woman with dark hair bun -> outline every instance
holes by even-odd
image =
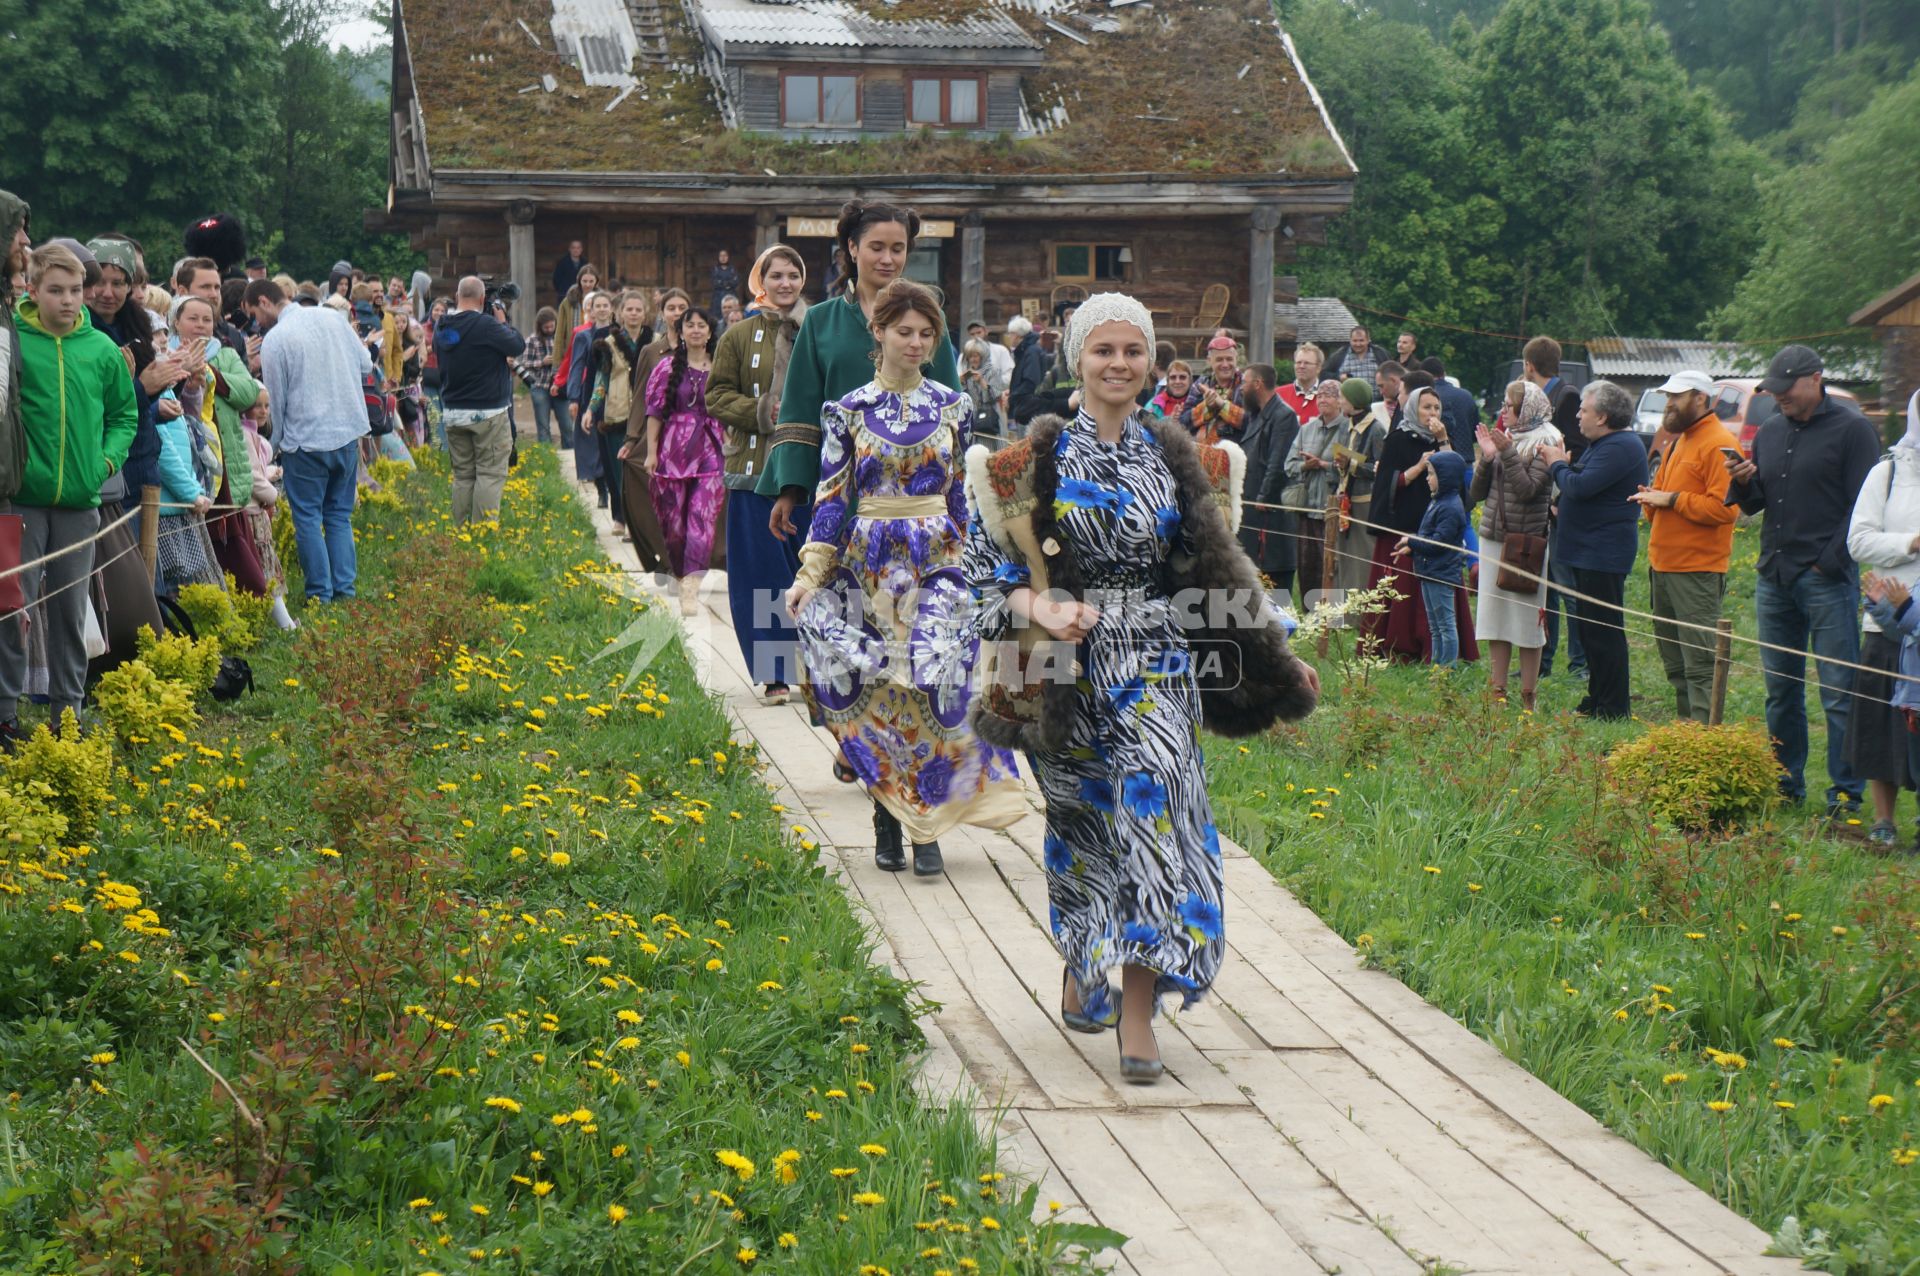
[[[871,328],[875,304],[883,288],[904,274],[912,243],[921,228],[918,214],[896,205],[852,201],[843,206],[837,228],[836,259],[842,278],[841,292],[808,311],[791,355],[780,401],[780,417],[770,441],[767,462],[755,491],[775,501],[769,524],[775,538],[783,541],[803,530],[803,506],[818,484],[822,407],[866,383],[873,374],[877,349]],[[958,386],[959,375],[951,343],[941,342],[922,371],[931,380],[950,387]]]
[[[837,293],[807,310],[789,358],[775,427],[768,441],[766,461],[754,491],[774,502],[767,522],[773,539],[784,542],[805,532],[812,518],[807,509],[821,476],[822,409],[870,382],[878,363],[879,348],[872,325],[879,296],[889,283],[902,276],[921,221],[911,210],[892,205],[852,201],[843,206],[837,227],[836,260],[844,280]],[[918,370],[927,380],[949,388],[959,386],[959,375],[952,346],[945,340],[936,343]],[[890,828],[896,847],[900,833],[883,806],[875,804],[876,829]],[[835,762],[835,777],[850,784],[860,775],[843,757]]]
[[[705,398],[715,324],[710,313],[691,307],[674,320],[675,345],[671,357],[657,362],[648,376],[645,391],[645,449],[643,467],[648,475],[652,504],[663,535],[666,568],[680,583],[682,610],[688,614],[696,613],[699,583],[710,563],[726,497],[722,451],[725,429],[706,407]]]

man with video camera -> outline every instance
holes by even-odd
[[[497,519],[512,446],[510,419],[513,372],[509,361],[524,352],[525,339],[506,323],[505,301],[497,295],[489,301],[487,285],[478,276],[466,276],[456,286],[456,310],[444,317],[433,337],[441,373],[443,415],[453,475],[453,515],[456,523]]]

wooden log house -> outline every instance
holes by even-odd
[[[978,318],[997,330],[1016,314],[1049,315],[1060,300],[1116,288],[1141,297],[1185,353],[1218,323],[1243,332],[1254,352],[1274,349],[1275,271],[1351,202],[1354,165],[1267,0],[617,0],[393,0],[392,180],[388,209],[369,223],[410,233],[442,288],[470,272],[520,283],[519,323],[552,298],[552,266],[576,237],[604,276],[633,286],[676,285],[705,300],[717,251],[727,248],[742,276],[759,248],[783,240],[803,250],[816,299],[828,270],[835,213],[848,197],[879,198],[911,205],[927,220],[908,273],[940,289],[955,324]]]

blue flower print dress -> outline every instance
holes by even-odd
[[[1101,443],[1092,418],[1084,412],[1058,435],[1055,518],[1074,551],[1099,620],[1075,653],[1083,672],[1066,743],[1059,751],[1028,754],[1047,805],[1044,857],[1052,932],[1087,1014],[1111,1024],[1118,1016],[1118,997],[1107,977],[1117,966],[1136,965],[1156,970],[1156,1010],[1170,993],[1191,1005],[1209,989],[1224,956],[1222,862],[1197,735],[1200,701],[1185,637],[1157,570],[1185,535],[1173,477],[1142,418],[1131,417],[1118,444]],[[980,605],[979,626],[983,642],[1002,636],[1013,622],[1006,596],[1029,577],[995,542],[975,510],[963,563]]]

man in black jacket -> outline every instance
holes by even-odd
[[[577,281],[580,270],[584,264],[584,242],[576,239],[570,241],[567,252],[557,262],[553,272],[552,279],[557,304],[566,297]]]
[[[1245,453],[1246,465],[1241,493],[1243,502],[1261,502],[1269,471],[1280,471],[1300,429],[1298,418],[1277,393],[1277,372],[1271,365],[1259,364],[1246,368],[1241,375],[1241,399],[1247,415],[1237,441]],[[1255,564],[1287,595],[1291,595],[1295,568],[1293,543],[1286,533],[1286,516],[1278,511],[1245,508],[1238,537]]]
[[[513,381],[509,361],[525,351],[525,338],[505,323],[505,308],[496,301],[493,315],[484,313],[486,286],[476,275],[460,279],[456,292],[456,310],[443,318],[434,333],[440,371],[444,421],[453,475],[452,511],[456,523],[497,519],[512,446],[509,418]]]
[[[1009,402],[1014,419],[1023,425],[1034,415],[1028,400],[1040,389],[1048,371],[1048,357],[1032,324],[1025,316],[1015,316],[1008,323],[1007,330],[1017,341],[1013,351],[1014,367],[1009,388]]]
[[[1781,789],[1791,802],[1805,799],[1804,769],[1808,748],[1803,649],[1815,656],[1827,729],[1828,810],[1837,815],[1859,810],[1863,790],[1845,746],[1852,705],[1853,669],[1860,656],[1858,571],[1847,545],[1852,511],[1865,477],[1882,453],[1879,435],[1857,408],[1826,393],[1821,356],[1805,346],[1789,345],[1776,354],[1758,388],[1774,396],[1778,410],[1759,427],[1750,458],[1728,457],[1731,484],[1726,503],[1763,516],[1755,598],[1760,640],[1789,651],[1762,649],[1768,731],[1782,770]]]

